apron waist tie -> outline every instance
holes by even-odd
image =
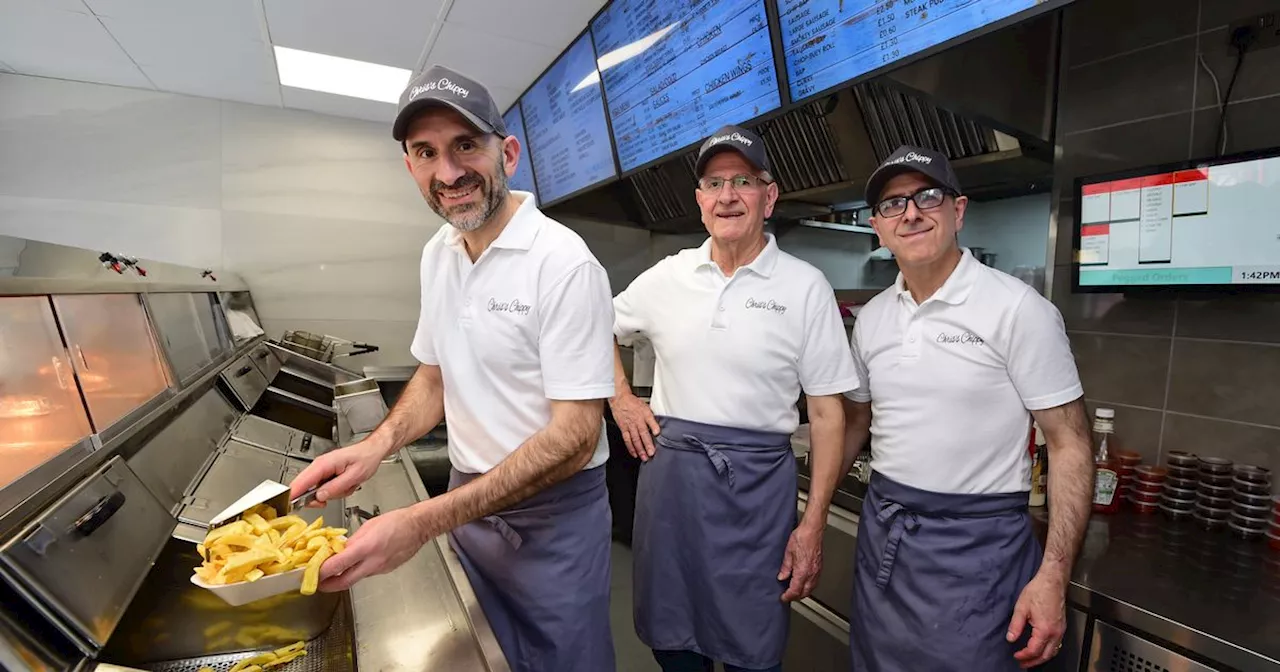
[[[492,526],[511,546],[514,550],[519,550],[522,545],[523,540],[519,533],[513,528],[503,519],[497,515],[484,516],[483,520]]]
[[[720,476],[726,478],[730,488],[733,489],[735,482],[735,476],[732,463],[724,453],[717,449],[715,445],[704,441],[693,435],[687,434],[682,438],[687,442],[701,449],[706,455]]]
[[[875,581],[877,587],[883,589],[888,585],[896,559],[898,549],[904,533],[909,532],[914,533],[920,524],[916,514],[897,502],[884,501],[877,515],[877,520],[882,524],[888,523],[891,525]]]

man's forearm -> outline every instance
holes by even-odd
[[[845,434],[843,444],[843,452],[840,475],[848,474],[858,456],[870,437],[871,412],[869,402],[861,403],[847,399],[842,399],[845,416]]]
[[[843,454],[844,426],[845,419],[839,396],[808,397],[808,406],[810,422],[810,485],[805,513],[801,524],[818,528],[825,527],[828,512],[834,492],[842,476],[841,467]]]
[[[420,364],[391,410],[370,437],[384,450],[384,455],[388,455],[431,431],[442,421],[444,416],[443,389],[439,368]]]
[[[1057,408],[1035,413],[1036,419],[1046,434],[1050,467],[1048,483],[1049,528],[1041,571],[1050,572],[1065,583],[1070,580],[1074,560],[1084,536],[1092,508],[1094,466],[1083,400],[1078,400]]]
[[[614,368],[615,390],[615,398],[621,397],[632,392],[629,381],[626,376],[625,369],[621,358],[620,347],[615,337],[614,344]]]
[[[602,426],[602,401],[586,402],[563,402],[585,405],[575,409],[558,422],[554,419],[543,429],[533,435],[493,469],[466,485],[441,495],[445,528],[450,529],[509,507],[556,483],[571,477],[585,467],[594,453]]]

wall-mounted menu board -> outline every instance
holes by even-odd
[[[908,57],[1026,10],[1047,4],[1047,0],[784,0],[778,0],[783,45],[791,97],[794,102],[817,94]]]
[[[743,122],[777,109],[782,104],[764,0],[695,0],[691,2],[656,2],[652,0],[614,0],[591,24],[620,163],[623,172],[633,169],[700,141],[725,124]]]
[[[520,102],[530,146],[536,178],[539,205],[544,206],[616,176],[616,166],[610,141],[595,54],[589,33],[584,33],[558,59],[524,95]]]
[[[531,153],[527,140],[520,104],[518,102],[503,116],[507,133],[517,139],[521,147],[521,153],[515,174],[508,179],[508,189],[534,193],[535,189]]]

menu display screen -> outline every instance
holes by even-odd
[[[535,186],[530,148],[527,141],[520,105],[516,103],[503,117],[508,134],[515,137],[519,142],[521,149],[520,156],[515,174],[508,179],[508,189],[535,193]]]
[[[792,101],[798,101],[1028,9],[1044,4],[1046,0],[778,0],[784,57]]]
[[[1121,179],[1087,179],[1080,182],[1077,241],[1078,287],[1099,288],[1145,286],[1280,285],[1280,219],[1274,215],[1275,204],[1280,198],[1280,156],[1222,161],[1170,170],[1163,169]]]
[[[704,139],[725,124],[741,123],[781,107],[781,99],[764,0],[694,0],[690,2],[658,2],[654,0],[614,0],[591,24],[621,168],[626,172]]]
[[[595,55],[590,36],[584,33],[527,92],[520,101],[531,152],[540,205],[545,205],[616,176],[616,167],[611,146]]]

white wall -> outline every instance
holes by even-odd
[[[15,270],[19,267],[20,257],[26,245],[26,241],[19,239],[0,236],[0,277],[14,275]]]
[[[798,226],[789,229],[778,238],[780,248],[819,268],[835,290],[865,289],[869,283],[864,267],[871,252],[872,235]]]
[[[1050,194],[1037,194],[1018,198],[981,202],[970,202],[965,218],[965,225],[959,235],[960,243],[966,247],[981,247],[997,255],[995,267],[1009,274],[1018,266],[1044,267],[1047,258],[1050,209]]]
[[[303,329],[379,344],[381,352],[352,359],[350,365],[412,363],[408,348],[419,311],[417,268],[421,247],[443,222],[429,209],[404,169],[401,152],[385,125],[303,112],[123,88],[0,74],[0,234],[109,251],[188,266],[233,269],[249,283],[269,335],[278,336],[286,329]]]
[[[559,221],[578,233],[607,271],[612,292],[615,296],[622,291],[641,273],[652,265],[650,249],[651,234],[646,230],[632,226],[572,218],[563,218]]]

